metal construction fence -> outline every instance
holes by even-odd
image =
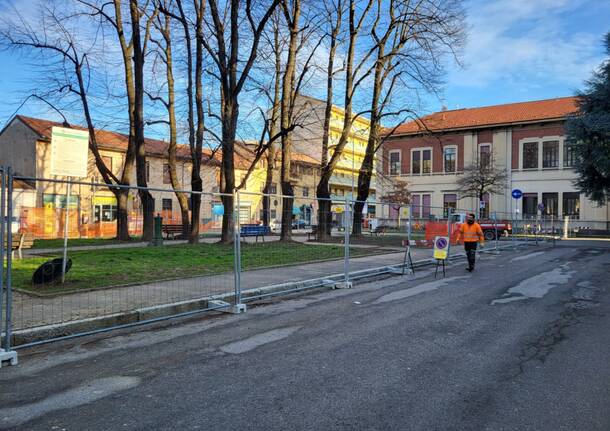
[[[406,273],[413,269],[408,258],[415,261],[432,258],[431,250],[435,236],[448,236],[452,245],[457,243],[457,233],[470,209],[428,206],[370,200],[363,204],[363,218],[359,226],[353,226],[353,213],[356,202],[345,197],[332,197],[320,208],[320,200],[312,196],[287,196],[241,191],[228,195],[155,187],[116,186],[114,191],[122,190],[124,199],[120,208],[115,194],[105,184],[14,176],[8,168],[0,168],[2,201],[1,231],[0,334],[4,353],[10,352],[13,344],[30,345],[37,342],[211,310],[241,312],[244,303],[269,296],[328,286],[348,286],[355,279],[383,274]],[[550,241],[589,233],[608,234],[608,224],[548,217],[523,220],[513,214],[491,213],[479,220],[489,249],[522,241]],[[144,192],[151,196],[154,221],[152,230],[144,229]],[[223,218],[230,216],[225,204],[231,199],[233,203],[230,237],[222,238]],[[190,223],[195,206],[199,204],[198,235],[192,235]],[[117,239],[117,220],[122,217],[127,226],[127,238]]]

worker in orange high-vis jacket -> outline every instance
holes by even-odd
[[[471,213],[467,215],[466,222],[461,225],[458,231],[458,237],[457,235],[458,243],[461,239],[464,244],[464,248],[467,256],[468,264],[467,271],[472,272],[475,266],[475,262],[477,245],[480,241],[481,247],[483,247],[484,241],[484,236],[481,228],[479,224],[475,222],[475,215]]]

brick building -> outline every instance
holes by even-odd
[[[573,182],[576,177],[574,169],[575,155],[564,129],[565,118],[577,111],[575,97],[553,99],[456,110],[444,110],[398,126],[384,146],[384,172],[394,178],[400,177],[408,182],[414,205],[471,209],[479,206],[475,199],[461,197],[456,186],[456,181],[466,167],[480,159],[492,161],[499,167],[507,168],[507,180],[502,193],[485,197],[485,213],[496,212],[526,218],[533,218],[540,214],[539,203],[544,205],[542,215],[587,220],[610,221],[609,205],[597,207],[574,187]],[[521,189],[524,194],[522,199],[516,200],[511,197],[512,189]],[[429,216],[427,208],[419,208],[422,217]]]
[[[15,181],[14,200],[14,212],[20,221],[21,227],[30,231],[38,237],[55,238],[63,235],[63,211],[69,206],[70,224],[69,236],[113,236],[116,232],[117,203],[114,194],[106,187],[92,185],[103,181],[90,152],[88,164],[88,177],[77,180],[91,184],[80,184],[72,186],[70,201],[66,206],[67,184],[45,181]],[[0,132],[0,164],[12,167],[16,175],[33,178],[68,180],[50,175],[50,147],[52,126],[62,127],[62,123],[17,115]],[[162,214],[166,223],[180,223],[180,208],[170,180],[168,158],[168,142],[146,138],[145,145],[147,160],[147,185],[155,189],[151,193],[155,201],[155,212]],[[220,175],[220,152],[212,153],[211,149],[204,149],[201,171],[204,193],[201,205],[201,224],[207,228],[219,228],[222,220],[221,201],[217,194]],[[315,197],[315,188],[319,174],[319,162],[306,154],[295,152],[293,156],[293,175],[297,194],[295,216],[309,223],[313,222],[312,201]],[[266,175],[266,158],[262,157],[254,168],[243,190],[239,207],[240,220],[244,223],[256,222],[262,218],[262,191]],[[115,175],[120,176],[128,143],[128,136],[117,132],[99,129],[96,133],[99,150],[105,163]],[[176,170],[183,189],[190,190],[191,163],[189,146],[178,144]],[[234,156],[236,180],[240,183],[253,162],[254,154],[246,143],[237,143]],[[131,190],[128,207],[131,234],[137,235],[141,229],[141,208],[136,190]],[[280,218],[281,198],[271,199],[270,215],[272,219]],[[274,169],[273,176],[275,193],[279,193],[279,164]],[[135,167],[131,184],[136,185]]]

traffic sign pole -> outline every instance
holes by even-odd
[[[512,227],[511,241],[514,249],[515,246],[514,240],[515,230],[515,214],[517,210],[517,204],[519,199],[523,196],[523,192],[519,189],[513,189],[511,193],[511,195],[515,200],[515,207],[514,211],[512,215],[513,222]]]

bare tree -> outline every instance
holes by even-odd
[[[177,159],[177,131],[175,93],[175,86],[172,43],[171,18],[170,14],[163,14],[158,16],[154,26],[162,37],[162,41],[151,38],[151,40],[158,48],[158,55],[165,68],[165,83],[167,87],[167,98],[164,99],[160,96],[149,96],[152,100],[160,101],[165,107],[167,111],[167,121],[161,121],[168,124],[169,130],[168,161],[169,174],[171,185],[174,190],[180,207],[182,230],[182,238],[188,238],[190,233],[189,226],[189,211],[188,198],[186,193],[182,192],[183,186],[178,178],[176,167]],[[159,5],[168,11],[170,7],[168,0],[162,0],[164,1]],[[197,223],[197,218],[192,222]]]
[[[370,114],[370,131],[363,161],[359,171],[357,200],[354,205],[352,234],[361,234],[362,211],[369,194],[371,182],[375,169],[376,154],[384,140],[380,134],[381,120],[385,117],[403,115],[411,116],[412,111],[404,106],[396,106],[392,103],[395,92],[405,93],[405,89],[419,87],[431,92],[436,91],[442,71],[440,59],[444,53],[450,53],[456,58],[456,53],[462,45],[464,34],[462,22],[464,15],[460,0],[435,0],[420,2],[390,0],[386,2],[377,1],[377,16],[371,29],[372,49],[375,53],[374,68],[370,108],[362,113]]]
[[[151,26],[158,12],[156,7],[151,9],[148,0],[142,6],[138,0],[129,0],[129,22],[125,23],[122,8],[124,3],[120,0],[114,0],[102,3],[89,0],[75,0],[90,9],[89,14],[93,17],[100,17],[108,23],[114,31],[118,40],[121,51],[126,93],[129,122],[129,144],[134,154],[136,169],[136,180],[143,213],[143,230],[142,239],[146,241],[151,240],[153,235],[154,209],[154,200],[147,188],[146,163],[146,154],[144,130],[145,125],[144,112],[144,65],[147,47]]]
[[[281,20],[280,13],[276,12],[272,18],[272,39],[271,43],[272,47],[274,66],[273,93],[271,105],[271,114],[269,131],[269,138],[277,134],[280,128],[279,120],[280,110],[282,60],[283,44],[280,38],[280,30]],[[277,146],[272,142],[267,151],[266,164],[266,176],[263,191],[264,195],[263,200],[263,224],[269,227],[270,219],[270,215],[271,199],[270,195],[273,182],[273,174],[276,162],[277,152]]]
[[[292,219],[294,200],[294,184],[292,165],[292,132],[295,127],[303,127],[306,116],[302,116],[303,112],[296,112],[296,103],[309,72],[313,58],[323,40],[318,31],[319,26],[316,9],[308,8],[303,12],[301,0],[283,0],[282,8],[287,26],[288,36],[288,51],[286,57],[286,65],[282,80],[282,91],[280,115],[281,129],[283,133],[281,145],[281,170],[280,174],[283,198],[282,203],[282,220],[280,241],[290,241],[292,234]],[[301,64],[298,60],[299,53],[309,50],[306,60]],[[313,44],[313,37],[317,37],[317,42]]]
[[[380,197],[380,201],[389,203],[407,205],[411,203],[411,194],[409,190],[407,181],[396,179],[393,183],[393,188],[387,192],[387,193]]]
[[[463,174],[457,179],[456,184],[461,198],[476,198],[478,202],[483,202],[486,194],[490,195],[503,193],[507,178],[507,174],[505,169],[496,167],[495,162],[493,158],[480,158],[464,168]]]
[[[290,125],[291,117],[292,100],[294,96],[296,60],[299,31],[300,31],[301,0],[284,0],[281,4],[289,33],[288,51],[286,65],[282,85],[281,112],[281,126],[284,130]],[[280,173],[282,192],[283,197],[282,204],[282,221],[280,239],[284,241],[290,240],[292,228],[292,211],[294,190],[291,180],[292,137],[290,133],[282,135],[281,146],[281,175]]]
[[[227,243],[233,241],[234,223],[233,213],[234,209],[235,174],[234,169],[234,148],[239,115],[239,96],[243,89],[257,55],[261,35],[270,17],[281,0],[272,0],[262,8],[261,16],[255,17],[253,0],[228,0],[223,4],[219,4],[218,0],[209,0],[209,21],[207,25],[210,29],[209,37],[198,37],[217,68],[217,78],[220,84],[220,95],[221,107],[220,111],[222,156],[221,175],[221,188],[224,211],[222,226],[221,242]],[[241,34],[246,26],[250,32],[250,45],[248,50],[239,44],[244,42]],[[245,24],[240,20],[240,16],[245,16]],[[240,57],[241,52],[245,52],[245,58]]]
[[[143,214],[143,229],[142,240],[147,241],[152,240],[154,227],[154,200],[147,188],[145,135],[144,130],[145,125],[144,114],[144,64],[146,52],[146,47],[150,30],[150,26],[157,12],[156,8],[147,18],[144,35],[141,34],[141,21],[146,12],[139,5],[138,0],[130,0],[129,7],[131,20],[131,59],[125,61],[129,64],[133,64],[132,68],[126,68],[126,82],[128,86],[127,72],[133,73],[133,97],[129,105],[129,109],[132,114],[132,128],[136,154],[136,181],[139,188],[138,193],[142,204]],[[124,33],[125,29],[117,15],[117,33]],[[115,12],[120,15],[120,0],[115,0]]]
[[[171,8],[171,4],[158,3],[160,11],[164,14],[169,16],[179,23],[183,31],[183,40],[185,55],[187,85],[186,86],[188,121],[188,138],[191,162],[191,217],[191,224],[189,236],[189,243],[193,244],[199,242],[199,223],[201,212],[201,193],[203,189],[203,182],[201,176],[201,169],[203,157],[204,134],[206,130],[205,121],[205,111],[203,91],[203,81],[204,65],[203,58],[204,48],[203,44],[204,36],[204,17],[206,9],[206,0],[192,0],[188,2],[181,0],[174,0],[177,11]],[[217,148],[211,152],[210,159],[214,158]]]
[[[291,237],[291,224],[293,199],[292,156],[292,133],[298,127],[303,127],[306,119],[296,108],[296,102],[301,89],[312,75],[310,71],[315,54],[322,40],[318,35],[318,20],[309,8],[303,13],[300,0],[282,2],[280,7],[271,17],[272,32],[264,32],[267,43],[261,46],[269,45],[270,51],[266,59],[264,51],[257,67],[264,78],[255,83],[254,88],[269,100],[271,107],[265,113],[261,108],[257,108],[264,122],[263,132],[256,148],[253,152],[254,156],[249,168],[236,189],[240,190],[264,153],[267,161],[265,185],[263,190],[267,195],[263,197],[263,216],[267,224],[270,198],[268,194],[273,180],[275,161],[279,157],[281,164],[280,175],[282,190],[284,196],[281,241],[289,241]],[[274,78],[270,84],[267,78],[268,72],[272,67]],[[276,148],[276,141],[281,141],[280,152]],[[281,31],[286,27],[286,35]],[[283,52],[286,45],[288,53]],[[264,140],[268,134],[268,141]]]
[[[336,0],[338,1],[325,2],[327,20],[329,42],[328,57],[326,72],[326,99],[324,115],[322,143],[320,167],[321,172],[328,169],[328,155],[330,136],[330,123],[333,104],[334,88],[334,77],[337,72],[335,69],[335,61],[337,49],[339,42],[339,34],[342,28],[342,23],[345,4],[345,0]],[[332,223],[330,192],[327,182],[322,184],[321,182],[317,185],[316,194],[318,201],[318,237],[323,240],[330,236],[330,231]]]
[[[329,182],[335,168],[342,155],[344,149],[348,141],[354,121],[359,117],[353,114],[353,102],[357,89],[370,74],[370,67],[367,71],[365,67],[372,51],[358,55],[357,47],[358,39],[375,0],[368,0],[359,5],[362,12],[358,15],[356,4],[356,0],[348,0],[348,20],[349,34],[345,64],[344,83],[344,116],[341,134],[330,159],[325,165],[321,166],[321,172],[316,194],[318,199],[318,218],[319,222],[318,235],[321,240],[330,236],[331,224],[331,206]],[[332,108],[332,91],[327,91],[331,97],[326,101],[325,126],[324,133],[328,133],[328,127],[330,123],[330,112]],[[327,77],[331,86],[334,73],[332,69],[330,54],[329,56],[329,66],[327,72]],[[342,13],[341,7],[337,7],[337,13]],[[326,146],[328,149],[328,137],[325,137]],[[336,25],[340,26],[341,22],[337,18]]]
[[[95,164],[103,179],[117,199],[117,239],[124,241],[130,240],[128,225],[128,201],[129,189],[124,187],[112,187],[112,185],[128,186],[132,177],[135,149],[130,138],[120,175],[115,174],[105,164],[100,154],[94,123],[90,109],[89,94],[92,73],[90,59],[93,48],[99,41],[95,38],[88,48],[82,48],[83,43],[77,39],[77,35],[67,29],[66,23],[79,17],[72,9],[61,15],[54,9],[43,7],[35,28],[24,20],[15,9],[14,15],[18,18],[17,22],[7,21],[3,23],[0,36],[6,45],[19,49],[31,49],[47,54],[53,59],[57,59],[61,65],[61,69],[57,75],[63,77],[58,81],[46,80],[56,84],[56,88],[51,88],[49,93],[61,93],[65,90],[77,97],[80,102],[89,134],[89,147],[95,160]],[[39,68],[49,74],[49,58],[45,55],[40,59],[44,62]]]

